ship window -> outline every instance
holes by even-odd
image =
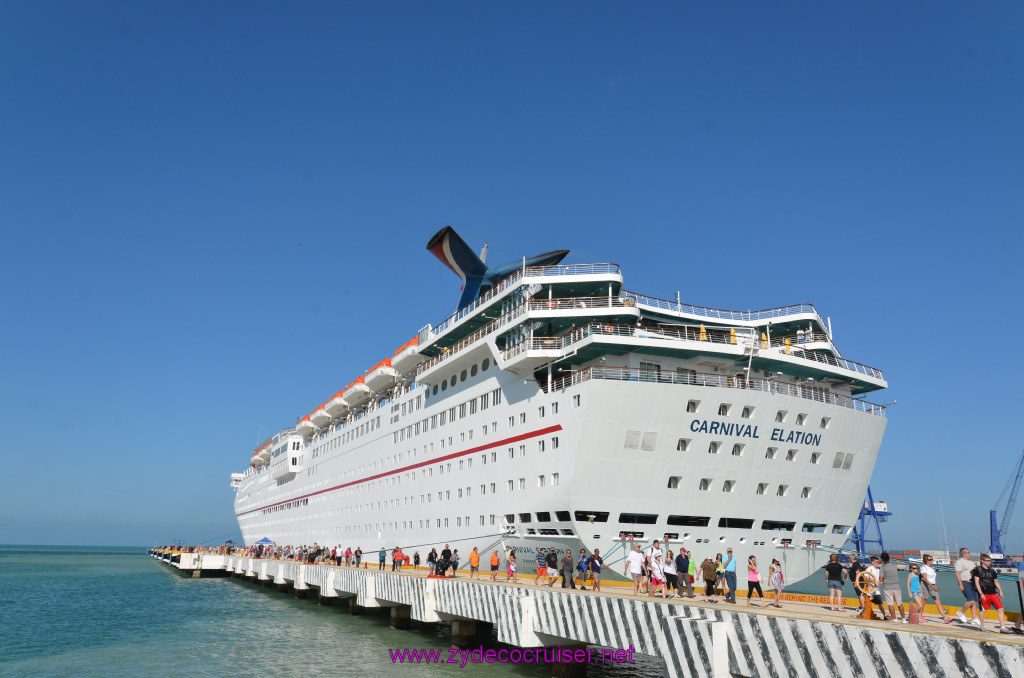
[[[802,490],[801,497],[806,499],[811,497],[812,489],[811,487],[804,487]]]
[[[490,525],[494,525],[495,523],[495,515],[493,514],[491,514],[489,518],[489,523]]]
[[[519,481],[519,489],[521,490],[525,489],[525,478],[520,478]]]
[[[505,521],[510,524],[514,522],[515,520],[515,515],[513,514],[506,514],[505,517]]]
[[[812,464],[816,464],[820,463],[821,452],[812,452],[811,457],[811,462]]]
[[[699,490],[705,491],[709,490],[712,481],[708,478],[702,478],[699,483]]]
[[[689,400],[686,407],[686,411],[689,413],[697,413],[699,408],[700,401],[694,400]]]
[[[763,520],[761,527],[762,530],[771,531],[792,531],[795,526],[795,522],[789,521]]]
[[[658,516],[655,514],[621,513],[619,517],[619,522],[626,524],[655,524]]]
[[[514,453],[514,447],[509,447],[508,450],[508,458],[510,459],[514,459],[515,454]]]
[[[482,363],[481,367],[481,371],[487,371],[490,365],[490,363],[489,359],[485,358]]]
[[[728,416],[731,408],[730,404],[723,403],[719,405],[718,412],[719,416]]]
[[[722,492],[732,492],[734,488],[735,484],[735,480],[727,480],[723,482]]]
[[[457,526],[461,527],[462,525],[462,520],[460,516],[458,519],[457,517]]]
[[[777,413],[775,421],[779,423],[784,423],[788,412],[780,409]]]
[[[850,526],[840,525],[833,525],[832,530],[832,534],[846,534],[850,530]]]
[[[707,527],[710,521],[710,516],[691,516],[669,515],[667,519],[667,525],[680,526],[703,527]]]
[[[438,386],[436,385],[435,384],[432,388],[431,394],[433,395],[437,395],[438,391]]]
[[[815,533],[825,533],[826,524],[804,523],[802,527],[802,532]]]
[[[496,462],[497,458],[496,457],[496,451],[492,451],[491,454],[491,462]]]
[[[527,413],[523,412],[521,413],[520,414],[520,423],[525,423],[526,421],[526,414]]]
[[[551,522],[551,517],[550,512],[537,512],[536,516],[537,522]]]
[[[798,455],[798,451],[795,449],[788,450],[786,460],[789,461],[795,461]]]
[[[760,495],[764,495],[767,489],[768,485],[767,483],[759,483],[756,488],[755,494]]]
[[[450,379],[450,382],[453,387],[457,384],[458,380],[457,375],[453,374]]]
[[[538,440],[538,451],[542,453],[545,449],[545,441],[543,440]]]
[[[732,452],[732,456],[742,456],[743,452],[744,446],[745,445],[737,443],[733,445]]]
[[[777,448],[773,447],[768,447],[766,453],[766,459],[775,459],[777,455]]]
[[[552,473],[551,476],[551,486],[555,486],[559,484],[559,474],[557,473]]]
[[[512,480],[508,480],[507,483],[507,491],[511,493],[514,489],[514,481]]]
[[[557,449],[558,449],[559,443],[559,438],[557,437],[552,437],[551,442],[551,446],[552,450]]]
[[[496,483],[491,483],[490,486],[490,491],[493,495],[496,491]]]
[[[667,487],[670,489],[677,489],[679,485],[680,476],[670,476],[668,480]]]
[[[780,484],[777,489],[777,496],[782,497],[787,495],[788,489],[788,485]]]
[[[476,364],[475,364],[471,366],[470,372],[470,376],[474,377],[476,376],[478,372],[478,368]]]
[[[532,528],[528,528],[526,531],[527,535],[534,535],[536,534],[536,530]]]
[[[579,407],[581,403],[581,398],[579,394],[573,396],[573,403],[575,407]]]
[[[708,453],[711,454],[716,454],[719,452],[720,442],[713,441],[709,444]]]
[[[554,536],[559,534],[557,529],[549,528],[542,528],[538,531],[541,535],[550,536]]]
[[[542,419],[545,415],[545,408],[544,406],[540,406],[539,408],[538,406],[538,417]]]
[[[479,522],[480,526],[484,526],[485,524],[485,519],[484,515],[480,515],[480,519]]]
[[[604,523],[608,521],[609,513],[600,511],[575,511],[575,521],[584,521]]]
[[[542,489],[545,485],[545,477],[543,474],[538,476],[538,487]]]
[[[519,513],[519,519],[521,523],[527,523],[531,522],[532,518],[531,513]]]
[[[805,423],[807,415],[804,413],[799,413],[796,418],[796,425],[802,425]]]
[[[485,495],[486,493],[486,485],[481,483],[480,490],[481,495]]]
[[[556,402],[552,402],[551,404],[551,408],[552,414],[557,414],[558,412],[558,403]]]
[[[843,470],[848,470],[851,468],[854,455],[853,453],[847,453],[842,466]]]
[[[755,520],[752,519],[728,518],[724,517],[719,520],[718,526],[721,528],[751,529]]]
[[[515,419],[514,416],[510,416],[508,420],[510,428],[514,427],[515,423]]]
[[[688,451],[690,443],[690,439],[684,439],[680,438],[677,443],[677,451]]]
[[[460,376],[460,380],[462,381],[466,381],[467,377],[467,372],[465,369],[461,371]]]
[[[820,423],[820,428],[824,429],[828,429],[830,425],[830,421],[831,421],[829,417],[822,417]]]
[[[754,407],[750,406],[745,406],[742,411],[741,417],[748,419],[752,417],[754,411]]]
[[[561,534],[567,536],[573,536],[574,534],[573,529],[563,528],[561,530]]]
[[[444,380],[441,385],[441,390],[444,391],[446,390],[448,385],[448,381],[446,380]]]

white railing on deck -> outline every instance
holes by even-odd
[[[740,328],[733,333],[719,328],[710,329],[699,326],[686,326],[678,328],[652,328],[594,322],[577,329],[562,337],[548,337],[527,339],[505,350],[502,356],[506,361],[527,350],[556,350],[563,349],[591,335],[692,342],[748,346],[752,344],[766,351],[780,352],[795,357],[849,370],[878,379],[884,379],[882,371],[878,369],[826,353],[803,349],[797,336],[775,337],[763,341],[747,328]],[[827,336],[820,333],[813,334],[805,333],[803,342],[828,341]]]
[[[825,389],[776,381],[772,379],[756,378],[746,379],[741,373],[735,376],[687,371],[670,371],[623,367],[593,366],[552,381],[549,391],[560,390],[594,379],[656,383],[679,384],[695,386],[717,387],[759,391],[782,395],[794,396],[822,403],[841,406],[885,418],[885,406],[831,392]]]
[[[675,301],[651,297],[624,290],[621,293],[623,297],[635,299],[639,303],[657,308],[704,317],[722,320],[757,321],[801,314],[813,314],[821,321],[820,316],[812,304],[805,303],[753,311],[738,311],[699,306],[680,303]]]
[[[524,277],[533,277],[610,274],[621,275],[620,267],[616,264],[608,263],[561,265],[543,267],[535,267],[519,268],[496,284],[492,288],[468,305],[431,328],[426,339],[432,339],[446,331],[454,324],[472,313],[481,306],[511,287],[515,283]]]

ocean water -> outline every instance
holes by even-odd
[[[347,605],[318,606],[313,598],[296,600],[293,596],[231,578],[190,579],[151,558],[139,548],[0,546],[0,676],[73,676],[77,678],[173,675],[204,676],[367,676],[406,675],[415,668],[390,662],[389,648],[448,648],[450,637],[446,625],[413,623],[411,631],[390,630],[388,616],[369,610],[364,616],[350,617]],[[494,676],[547,678],[552,674],[549,666],[520,664],[429,665],[432,676]],[[637,663],[629,666],[589,665],[587,674],[593,678],[652,676],[662,674],[661,660],[635,655]],[[484,646],[501,647],[491,639]]]

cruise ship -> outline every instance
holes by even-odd
[[[466,557],[474,546],[482,553],[516,551],[520,572],[532,572],[539,548],[601,550],[609,579],[623,579],[623,558],[634,542],[649,547],[656,538],[674,552],[683,546],[700,559],[732,548],[741,561],[754,554],[763,572],[778,557],[791,583],[821,567],[829,549],[842,547],[858,517],[886,426],[886,409],[863,398],[887,385],[881,370],[844,358],[832,340],[831,326],[810,303],[753,311],[729,311],[647,296],[625,289],[623,271],[614,263],[564,264],[565,250],[523,258],[504,266],[490,267],[448,226],[432,236],[426,248],[461,278],[464,287],[454,315],[424,328],[296,422],[257,446],[244,473],[231,474],[237,519],[246,546],[266,538],[278,544],[359,547],[365,552],[400,547],[409,554],[450,545]]]

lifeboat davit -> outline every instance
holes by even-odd
[[[370,388],[365,383],[365,377],[359,377],[345,388],[343,392],[344,400],[353,408],[358,407],[369,401],[371,392]]]
[[[310,420],[310,415],[307,415],[299,420],[296,427],[297,433],[304,436],[312,436],[316,429],[315,425]]]
[[[260,466],[264,463],[260,456],[260,453],[258,452],[254,452],[251,458],[251,466],[256,467]]]
[[[369,370],[365,378],[366,385],[374,392],[380,391],[393,385],[397,381],[398,373],[392,365],[391,359],[384,359]]]
[[[408,342],[396,350],[391,360],[391,364],[398,374],[405,374],[413,370],[418,365],[421,360],[418,350],[418,336],[415,336]]]
[[[268,442],[256,452],[256,455],[265,462],[269,462],[271,455],[271,447],[272,443]]]
[[[310,417],[313,424],[318,428],[322,428],[328,425],[331,421],[331,417],[326,410],[326,405],[325,403],[311,413]]]
[[[344,400],[344,390],[340,390],[325,403],[326,410],[329,415],[334,418],[344,415],[347,411],[350,405]]]

